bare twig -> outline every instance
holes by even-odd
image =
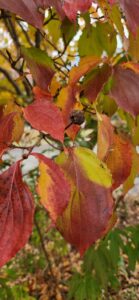
[[[41,244],[42,249],[45,257],[48,264],[51,275],[54,280],[55,282],[56,280],[56,279],[53,272],[52,265],[49,255],[49,254],[46,249],[42,233],[38,222],[36,217],[36,213],[35,215],[34,222],[39,236]]]
[[[16,83],[10,75],[8,71],[1,67],[0,68],[0,72],[4,74],[4,75],[8,80],[14,88],[16,92],[18,95],[22,95],[22,93],[20,89]]]

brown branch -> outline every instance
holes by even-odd
[[[17,50],[17,52],[20,46],[20,44],[17,33],[16,32],[15,28],[11,19],[9,18],[4,18],[5,14],[5,13],[6,12],[2,11],[3,20],[5,25],[11,36],[11,39],[12,37],[14,43]]]
[[[20,21],[17,20],[17,22],[21,29],[26,39],[30,46],[34,46],[27,32],[23,27]]]
[[[50,142],[48,138],[47,140],[47,138],[44,134],[43,136],[44,140],[53,148],[56,150],[63,151],[63,147],[60,147],[53,145],[54,144]]]
[[[35,44],[36,48],[40,48],[40,46],[42,38],[40,31],[37,29],[35,35]]]
[[[0,72],[3,73],[3,74],[8,80],[14,88],[16,92],[18,95],[22,95],[22,93],[20,89],[16,83],[13,79],[8,72],[8,71],[1,67],[0,68]]]
[[[46,249],[42,233],[38,222],[36,217],[36,213],[35,215],[34,222],[39,236],[41,244],[42,249],[45,257],[48,264],[51,275],[54,280],[55,282],[56,280],[56,279],[53,272],[52,265],[49,255],[49,254]]]

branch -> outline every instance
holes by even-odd
[[[17,33],[16,32],[15,28],[11,19],[9,18],[3,18],[3,20],[7,29],[9,32],[11,36],[11,38],[12,38],[18,52],[20,45],[20,44]],[[3,17],[5,16],[5,12],[3,10],[2,13]]]
[[[48,264],[51,275],[55,282],[56,280],[56,279],[53,272],[52,265],[51,261],[49,257],[49,253],[47,252],[43,238],[43,236],[37,220],[36,215],[35,213],[35,215],[34,222],[39,236],[41,244],[42,249],[45,257]]]
[[[16,83],[12,78],[8,72],[8,71],[1,67],[0,68],[0,72],[4,74],[4,75],[12,85],[13,86],[15,90],[18,95],[22,95],[22,93],[20,89]]]
[[[21,29],[27,41],[30,45],[30,46],[34,46],[26,30],[25,31],[20,21],[17,20],[17,22]]]

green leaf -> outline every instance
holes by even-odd
[[[47,25],[46,30],[48,30],[48,34],[49,34],[51,38],[53,43],[56,45],[62,35],[61,34],[61,22],[58,18],[58,20],[54,20],[52,19]]]
[[[107,56],[112,56],[116,49],[117,44],[116,39],[116,33],[114,28],[113,27],[113,26],[106,22],[107,23],[97,23],[96,26],[89,27],[88,31],[86,27],[85,27],[83,31],[83,33],[79,41],[79,53],[81,56],[88,55],[94,55],[101,56],[104,50],[109,55]]]
[[[64,41],[66,45],[69,44],[69,43],[75,35],[79,27],[77,24],[73,23],[70,22],[68,18],[65,18],[62,23],[61,25],[61,29]]]
[[[88,179],[89,180],[92,182],[94,182],[108,188],[111,186],[112,181],[111,174],[104,163],[101,162],[94,153],[89,149],[80,147],[75,149],[74,148],[74,152],[76,157],[77,163],[79,163],[82,170]]]

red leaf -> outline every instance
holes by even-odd
[[[33,88],[33,92],[35,100],[39,101],[42,100],[43,100],[43,101],[47,99],[48,100],[53,100],[53,99],[52,95],[48,92],[39,88],[40,87],[36,86]]]
[[[121,7],[125,15],[129,29],[135,36],[137,32],[137,28],[139,27],[139,1],[137,0],[132,1],[130,0],[119,0],[120,4]]]
[[[38,28],[41,28],[43,24],[43,16],[40,12],[39,14],[39,9],[36,4],[34,0],[17,0],[19,1],[13,0],[4,1],[6,0],[0,0],[0,8],[7,10],[20,16],[21,17],[30,24]]]
[[[15,112],[11,113],[5,116],[0,119],[0,158],[6,149],[7,150],[9,145],[12,143],[12,134],[14,127],[14,120]]]
[[[107,65],[106,64],[102,66],[104,67],[98,68],[89,73],[87,77],[85,79],[81,87],[81,91],[83,91],[85,96],[86,97],[87,97],[90,102],[93,103],[96,99],[97,97],[104,85],[107,81],[111,74],[111,68]]]
[[[43,7],[41,8],[45,9],[52,6],[56,9],[58,13],[61,17],[63,19],[65,17],[65,13],[63,9],[62,10],[62,5],[61,0],[35,0],[35,2],[36,2],[38,6]]]
[[[52,104],[49,100],[42,100],[38,101],[35,101],[35,102],[24,109],[24,116],[26,120],[30,123],[32,127],[40,131],[43,131],[49,134],[55,139],[59,140],[63,143],[64,135],[64,124],[61,112],[60,111],[56,106],[53,102]]]
[[[63,9],[68,18],[72,21],[73,21],[77,18],[76,17],[78,11],[82,12],[82,13],[87,11],[90,7],[92,3],[92,0],[75,0],[77,1],[73,0],[65,0],[63,5]]]
[[[113,209],[113,201],[110,190],[111,184],[111,177],[109,172],[103,163],[100,162],[92,151],[88,149],[79,147],[70,150],[69,154],[62,153],[57,160],[59,164],[63,169],[68,179],[71,183],[72,191],[70,200],[68,206],[62,215],[58,218],[57,223],[57,228],[68,242],[69,242],[73,245],[83,254],[87,248],[106,233]]]
[[[36,153],[32,153],[32,155],[39,159],[40,163],[40,177],[38,183],[38,192],[40,196],[40,200],[41,202],[50,214],[51,219],[52,218],[53,222],[56,222],[57,219],[62,213],[67,206],[70,198],[70,185],[66,178],[65,178],[63,170],[53,161],[44,156],[44,155]]]
[[[26,184],[22,180],[22,179],[19,161],[13,165],[6,171],[0,175],[0,266],[2,266],[10,260],[26,243],[31,234],[32,230],[33,216],[34,212],[33,201],[32,196]]]
[[[135,35],[136,35],[138,27],[139,27],[139,1],[137,0],[132,1],[130,0],[117,0],[119,1],[113,0],[109,0],[109,3],[112,5],[116,3],[117,2],[119,2],[119,4],[125,15],[127,23],[127,25],[130,31]]]
[[[130,113],[134,116],[138,115],[139,113],[139,73],[133,70],[133,66],[134,64],[133,63],[129,69],[129,64],[124,64],[115,67],[113,73],[113,86],[109,96],[111,96],[115,99],[116,103],[126,111]],[[137,70],[137,64],[135,64],[135,70]]]
[[[0,0],[0,8],[7,10],[16,14],[23,18],[26,21],[30,24],[38,28],[41,28],[43,24],[43,19],[44,15],[42,10],[40,9],[44,10],[49,7],[53,6],[57,11],[63,20],[66,14],[68,18],[72,21],[76,19],[76,16],[78,11],[83,12],[87,11],[91,5],[92,1],[93,0],[85,0],[87,1],[81,0],[75,0],[77,1],[69,0],[65,0],[63,4],[63,6],[61,0],[22,0],[18,1],[12,0],[8,0],[6,3],[4,0]]]

